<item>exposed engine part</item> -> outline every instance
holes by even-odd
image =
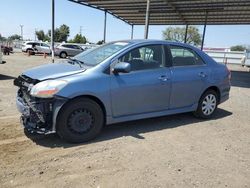
[[[20,76],[14,80],[14,85],[18,86],[20,89],[18,90],[17,97],[17,105],[19,106],[19,110],[22,114],[21,118],[24,126],[29,130],[31,130],[35,132],[45,132],[51,130],[52,124],[53,99],[43,99],[32,97],[29,93],[32,86],[39,82],[39,80],[35,80],[28,77],[24,75]]]
[[[17,107],[20,113],[22,113],[21,120],[22,124],[27,130],[31,132],[35,132],[41,134],[46,134],[55,133],[56,127],[56,116],[60,109],[67,100],[68,99],[60,97],[48,98],[37,98],[30,95],[30,91],[33,85],[41,81],[35,80],[24,75],[22,75],[14,80],[14,85],[18,86],[19,88],[17,95],[16,101]]]
[[[45,123],[45,120],[43,116],[41,111],[37,110],[33,103],[29,101],[31,100],[27,97],[26,93],[23,93],[23,98],[27,104],[37,116],[42,123]]]

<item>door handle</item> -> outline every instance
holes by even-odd
[[[171,79],[168,78],[170,77],[168,77],[164,75],[163,75],[158,78],[158,79],[165,82]]]
[[[200,72],[198,75],[203,78],[205,78],[207,76],[204,72]]]

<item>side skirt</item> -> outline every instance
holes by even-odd
[[[133,115],[125,116],[118,117],[114,118],[110,116],[107,117],[107,123],[105,124],[111,124],[116,123],[129,121],[142,119],[156,117],[164,116],[169,115],[182,113],[195,111],[197,109],[198,105],[199,104],[195,104],[193,105],[188,107],[182,108],[173,109],[161,111],[155,112],[146,113]]]

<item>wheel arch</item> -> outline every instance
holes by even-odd
[[[64,51],[61,51],[59,55],[61,58],[61,54],[64,53],[65,53],[67,57],[68,55],[68,53],[67,52],[63,50]]]
[[[70,102],[74,100],[80,99],[82,98],[91,100],[95,102],[101,107],[104,117],[104,122],[106,125],[106,113],[107,115],[106,109],[104,104],[98,97],[91,95],[82,95],[78,96],[71,98],[61,106],[60,110],[58,111],[56,119],[57,119],[59,115],[66,105]]]
[[[218,104],[220,103],[221,95],[220,89],[216,86],[211,86],[209,87],[203,92],[201,96],[206,92],[209,90],[211,90],[215,91],[218,95],[218,99],[219,103]]]
[[[32,48],[27,48],[26,51],[28,54],[28,51],[34,51],[34,49]]]

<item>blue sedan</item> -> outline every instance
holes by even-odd
[[[73,58],[59,61],[53,64],[44,65],[26,71],[15,80],[14,84],[19,87],[16,101],[17,107],[21,114],[22,123],[25,129],[29,131],[44,134],[56,133],[65,140],[72,142],[83,142],[94,138],[100,133],[104,125],[108,124],[180,113],[189,112],[200,118],[211,118],[216,111],[218,105],[229,98],[230,84],[230,72],[225,65],[216,62],[206,54],[198,49],[186,44],[157,40],[129,40],[108,43],[99,47],[79,54]]]

